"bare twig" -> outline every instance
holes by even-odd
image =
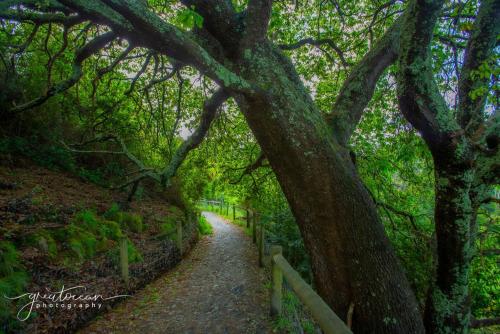
[[[327,45],[335,51],[339,58],[343,66],[347,68],[351,64],[346,60],[343,52],[331,38],[324,38],[318,39],[310,38],[306,38],[291,44],[282,44],[278,46],[283,50],[292,50],[297,49],[307,44],[320,48],[323,45]]]

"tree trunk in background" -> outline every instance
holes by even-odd
[[[474,170],[463,165],[458,164],[453,154],[449,154],[450,159],[443,159],[443,156],[435,158],[436,192],[435,222],[437,238],[437,257],[438,261],[435,284],[431,288],[426,305],[425,316],[425,325],[428,333],[468,333],[470,320],[470,305],[468,288],[469,270],[474,247],[473,227],[477,210],[477,206],[471,196],[471,188],[474,177]]]
[[[358,176],[346,149],[335,142],[325,121],[304,88],[288,59],[268,44],[261,44],[253,49],[244,51],[245,57],[239,74],[267,91],[266,98],[251,101],[240,96],[236,98],[252,130],[270,163],[287,198],[298,224],[311,259],[316,287],[319,293],[340,317],[345,320],[350,302],[354,303],[353,329],[354,333],[424,333],[423,324],[414,295],[386,235],[373,201]]]
[[[484,111],[489,91],[477,94],[478,87],[487,87],[490,81],[489,75],[482,77],[475,74],[492,57],[500,32],[500,0],[480,0],[479,9],[464,51],[463,64],[457,71],[458,83],[458,105],[451,109],[447,100],[440,92],[440,88],[434,77],[439,75],[434,68],[431,46],[445,1],[414,1],[409,2],[406,14],[407,18],[402,26],[398,74],[396,78],[398,86],[398,97],[400,108],[405,117],[422,136],[433,156],[435,175],[435,225],[437,241],[437,272],[428,295],[424,317],[427,333],[468,333],[470,320],[470,305],[468,291],[469,270],[474,248],[475,222],[479,205],[487,194],[491,186],[499,183],[498,130],[498,115]]]

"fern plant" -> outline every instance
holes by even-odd
[[[15,297],[23,293],[25,288],[29,281],[28,276],[21,262],[19,254],[14,244],[8,241],[0,241],[0,298],[2,299],[2,303],[0,303],[0,328],[16,328],[19,326],[19,322],[15,318],[17,307],[21,301],[14,301],[4,297]]]

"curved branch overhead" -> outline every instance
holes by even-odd
[[[336,99],[332,109],[332,113],[327,115],[327,119],[331,127],[334,134],[341,145],[347,145],[349,139],[360,120],[363,112],[371,99],[378,81],[384,71],[397,60],[399,53],[400,38],[403,16],[391,26],[381,38],[361,60],[355,66],[342,86],[339,94]]]
[[[77,83],[83,74],[82,65],[83,61],[104,47],[117,37],[113,32],[108,32],[97,37],[81,48],[76,51],[73,66],[73,72],[70,78],[59,83],[48,89],[45,94],[33,100],[10,109],[9,112],[16,113],[24,111],[40,105],[46,101],[51,97],[67,90]]]
[[[199,146],[205,137],[211,125],[217,114],[218,110],[229,97],[228,93],[219,88],[204,104],[201,114],[199,123],[197,127],[189,137],[184,140],[176,150],[172,158],[165,168],[159,171],[156,171],[148,167],[134,154],[130,151],[122,138],[113,134],[104,135],[73,146],[85,146],[97,142],[114,141],[121,147],[121,151],[86,150],[76,149],[65,144],[66,148],[73,152],[88,154],[90,153],[124,155],[138,168],[138,175],[122,184],[117,188],[123,188],[131,184],[133,184],[146,178],[150,178],[164,186],[168,185],[172,177],[174,176],[189,152]]]
[[[486,102],[486,94],[484,93],[475,98],[474,90],[488,85],[489,78],[486,76],[477,81],[477,74],[481,66],[488,62],[493,53],[494,47],[498,46],[498,37],[500,34],[500,1],[484,1],[480,7],[477,19],[474,23],[473,35],[468,41],[464,57],[464,63],[461,72],[459,83],[459,124],[470,134],[474,133],[480,127],[484,118],[483,110]]]

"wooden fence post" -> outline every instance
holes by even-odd
[[[183,253],[182,244],[182,239],[183,235],[182,230],[182,221],[177,221],[176,225],[177,233],[177,246],[179,250],[181,257]]]
[[[234,203],[232,207],[233,213],[233,221],[237,220],[236,219],[235,212],[235,207]]]
[[[246,211],[246,220],[247,222],[246,227],[249,228],[250,228],[250,212],[248,208]]]
[[[129,286],[129,273],[128,252],[128,241],[126,237],[120,239],[120,259],[121,275],[124,282],[128,290]]]
[[[258,245],[259,251],[258,255],[259,267],[264,267],[263,258],[265,243],[265,230],[263,222],[261,220],[260,224],[259,243]]]
[[[270,252],[271,253],[272,273],[271,300],[271,305],[270,312],[271,316],[275,317],[280,315],[282,311],[282,295],[283,273],[282,271],[274,261],[274,256],[278,254],[282,254],[282,246],[272,245]]]
[[[256,228],[257,220],[257,214],[255,211],[253,214],[253,218],[252,235],[252,239],[254,244],[258,243],[257,242],[257,232]]]

